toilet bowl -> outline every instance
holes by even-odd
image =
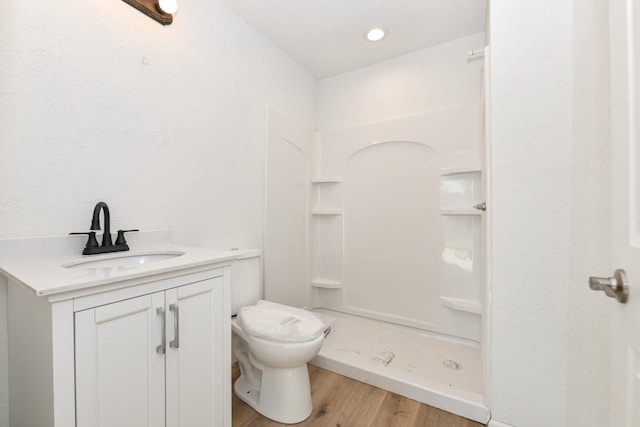
[[[232,344],[233,353],[239,363],[241,374],[234,384],[234,393],[242,400],[261,414],[277,422],[291,424],[300,422],[309,417],[313,410],[307,364],[320,351],[328,325],[312,313],[304,310],[259,300],[257,305],[240,308],[236,319],[232,320],[233,339]]]

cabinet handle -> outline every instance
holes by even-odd
[[[161,316],[161,344],[156,347],[156,354],[166,354],[166,314],[164,308],[158,307],[156,310],[157,315]]]
[[[169,309],[170,311],[174,312],[174,340],[170,341],[170,347],[173,348],[179,348],[179,308],[177,304],[170,304]]]

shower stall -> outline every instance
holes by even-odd
[[[490,418],[485,399],[484,375],[487,358],[483,347],[489,326],[485,314],[487,264],[486,157],[484,114],[486,100],[482,89],[485,70],[482,58],[468,58],[461,45],[484,44],[484,34],[425,51],[431,67],[455,68],[458,74],[443,86],[455,86],[455,78],[468,84],[467,93],[455,96],[455,101],[432,102],[431,108],[398,117],[385,117],[348,126],[319,127],[301,124],[274,110],[267,112],[266,180],[265,297],[270,300],[314,310],[330,319],[333,329],[313,364],[483,423]],[[445,51],[445,64],[433,65],[430,61]]]

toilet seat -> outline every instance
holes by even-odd
[[[241,308],[238,313],[237,320],[238,325],[247,335],[274,342],[291,343],[298,343],[312,341],[324,333],[328,326],[325,322],[309,311],[266,301],[260,301],[255,305]]]

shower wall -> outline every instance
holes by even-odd
[[[304,284],[308,283],[309,229],[309,188],[314,132],[311,125],[300,123],[273,109],[268,109],[267,115],[265,200],[265,236],[264,279],[265,299],[289,305],[302,307],[308,304],[309,289]]]
[[[265,268],[265,298],[291,305],[326,308],[480,341],[483,287],[482,214],[471,206],[482,201],[482,60],[469,60],[466,52],[484,47],[484,34],[478,34],[324,80],[318,83],[318,128],[315,132],[275,111],[268,111]]]
[[[416,115],[469,104],[479,100],[482,82],[481,77],[482,59],[468,60],[466,53],[471,50],[479,49],[485,46],[485,33],[479,33],[430,48],[419,51],[336,76],[318,81],[317,126],[319,130],[339,129]]]
[[[311,305],[480,341],[480,321],[483,290],[482,213],[471,206],[482,201],[481,174],[481,146],[476,123],[476,108],[468,105],[395,120],[333,131],[321,131],[318,144],[322,154],[322,163],[314,179],[312,194],[315,204],[311,214],[312,223],[311,248],[312,258]]]
[[[481,337],[481,317],[484,291],[483,215],[471,206],[483,202],[482,73],[482,60],[468,60],[467,51],[484,47],[484,34],[478,34],[321,81],[319,85],[319,128],[313,160],[310,269],[311,285],[310,306],[326,308],[479,341]]]

